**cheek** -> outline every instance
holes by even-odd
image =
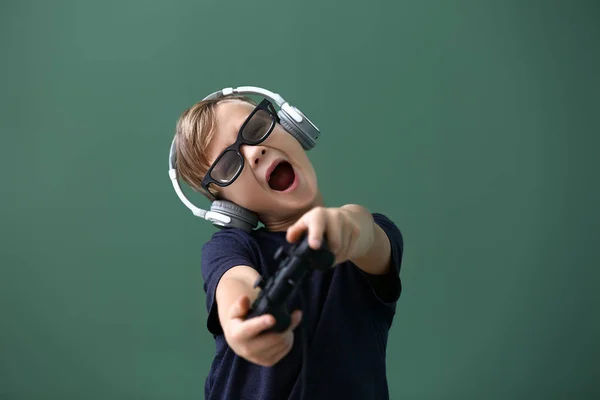
[[[276,144],[276,148],[284,152],[287,156],[292,158],[297,161],[302,163],[304,165],[307,161],[307,157],[306,153],[299,142],[293,137],[285,132],[285,136]]]
[[[244,207],[248,208],[260,197],[262,192],[256,188],[258,184],[252,174],[244,168],[243,172],[233,184],[224,188],[222,192],[224,198]],[[253,193],[253,195],[249,197],[248,193]]]
[[[299,163],[307,172],[314,173],[314,169],[306,151],[298,144],[297,146],[298,147],[294,149],[294,153],[293,155],[294,157]]]
[[[278,125],[274,130],[269,137],[264,143],[269,146],[276,148],[282,151],[289,152],[298,147],[301,149],[301,146],[297,140],[290,134],[284,129]]]
[[[314,180],[316,177],[315,171],[306,151],[304,150],[299,142],[289,134],[285,133],[285,137],[281,138],[280,142],[281,146],[279,147],[289,158],[293,160],[302,171],[309,179]]]

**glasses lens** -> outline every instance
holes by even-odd
[[[215,165],[211,172],[211,177],[215,180],[221,183],[225,184],[230,182],[240,170],[242,166],[242,161],[236,152],[232,150],[225,152]]]
[[[254,114],[247,122],[242,133],[242,137],[249,142],[257,142],[263,139],[268,134],[274,123],[274,120],[271,114],[261,109],[254,113]]]

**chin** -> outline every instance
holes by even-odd
[[[283,201],[287,207],[287,208],[295,210],[307,210],[319,205],[321,197],[319,191],[314,188],[306,188],[305,186],[304,190],[298,192],[295,196],[291,196]]]

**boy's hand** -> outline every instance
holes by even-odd
[[[293,345],[294,339],[293,330],[299,325],[301,318],[300,310],[294,311],[291,316],[291,324],[285,332],[275,332],[261,333],[275,324],[275,318],[271,315],[267,314],[245,320],[244,319],[250,308],[250,299],[246,296],[241,296],[231,307],[228,314],[228,320],[224,326],[224,334],[227,342],[237,355],[253,363],[267,367],[272,366],[288,354]]]
[[[304,231],[308,231],[309,246],[315,250],[320,248],[322,241],[325,235],[330,251],[336,256],[336,265],[347,260],[352,260],[363,256],[372,246],[374,239],[375,225],[371,214],[363,207],[356,205],[347,205],[340,208],[332,208],[316,207],[307,212],[294,224],[288,229],[286,237],[289,243],[294,243],[299,239]]]

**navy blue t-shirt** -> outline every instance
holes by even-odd
[[[400,270],[403,251],[403,240],[400,230],[388,217],[373,212],[374,221],[386,232],[391,244],[391,273],[378,276],[366,274],[351,262],[340,263],[326,272],[313,271],[303,284],[303,295],[306,308],[302,309],[299,294],[290,300],[289,310],[303,309],[302,324],[306,324],[308,335],[308,351],[305,387],[306,398],[314,400],[340,398],[346,400],[385,400],[389,398],[386,371],[386,351],[388,335],[396,309],[396,304],[401,292]],[[286,245],[285,232],[271,232],[261,228],[250,233],[234,228],[217,231],[202,249],[202,270],[208,315],[207,328],[215,338],[216,354],[205,382],[205,399],[210,400],[224,399],[239,400],[295,400],[300,398],[302,357],[301,325],[294,330],[294,344],[290,352],[271,368],[254,364],[236,355],[226,342],[219,320],[215,298],[216,287],[221,277],[228,269],[238,265],[253,267],[266,280],[275,273],[279,265],[272,257],[279,246]]]

